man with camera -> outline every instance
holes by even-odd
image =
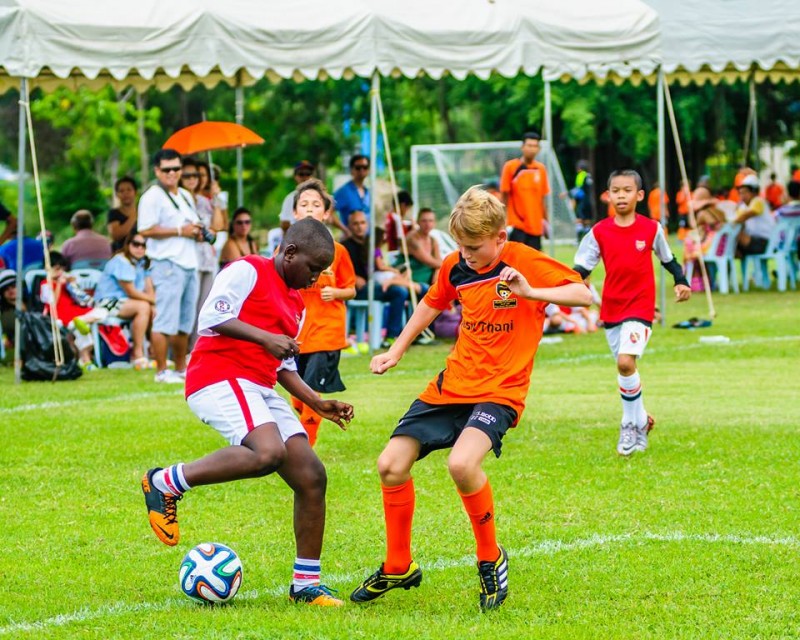
[[[179,187],[182,165],[181,155],[173,149],[161,149],[154,156],[153,162],[157,181],[142,196],[139,202],[138,231],[148,239],[148,254],[151,260],[151,273],[156,295],[156,312],[151,335],[152,352],[157,364],[156,382],[182,384],[184,380],[189,337],[194,325],[198,294],[198,263],[196,243],[208,241],[209,232],[199,221],[192,194]],[[175,364],[175,372],[167,369],[167,348],[171,348]]]

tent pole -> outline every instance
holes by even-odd
[[[658,179],[661,192],[660,204],[661,224],[666,228],[667,221],[666,216],[666,204],[664,196],[666,192],[666,154],[665,100],[665,79],[663,68],[660,67],[658,72],[657,91],[658,150]],[[661,317],[660,323],[663,327],[666,323],[666,282],[665,271],[662,267],[659,271],[660,276],[659,283],[659,294]]]
[[[757,101],[754,72],[752,73],[749,81],[750,111],[752,115],[752,147],[754,158],[754,168],[758,175],[760,171],[759,140],[757,114]]]
[[[17,215],[17,248],[16,293],[15,308],[18,313],[22,311],[23,285],[23,277],[24,273],[23,264],[24,220],[24,202],[26,151],[26,128],[27,122],[24,102],[28,100],[28,87],[26,78],[22,78],[20,82],[19,117],[18,166],[18,192]],[[14,361],[15,384],[21,383],[21,324],[18,314],[15,318]]]
[[[237,182],[237,207],[244,207],[243,186],[243,149],[240,145],[236,150]],[[239,73],[237,76],[237,82],[235,90],[235,120],[237,124],[242,125],[244,121],[244,91]]]
[[[376,168],[377,156],[378,98],[380,91],[380,78],[379,73],[376,69],[373,73],[370,94],[370,164],[369,187],[370,198],[369,225],[368,281],[368,326],[372,328],[371,316],[373,312],[374,292],[374,260],[376,245]],[[372,346],[374,337],[369,335],[369,353],[372,354],[373,350]]]
[[[551,89],[551,82],[545,78],[544,83],[544,137],[548,141],[551,158],[555,158],[552,128],[552,112]],[[553,215],[553,195],[551,190],[546,196],[547,218],[550,224],[549,239],[549,252],[552,257],[555,257],[555,233]]]

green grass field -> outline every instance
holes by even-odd
[[[138,479],[148,467],[199,457],[224,443],[190,413],[179,391],[152,383],[152,374],[109,370],[86,375],[76,382],[14,385],[10,368],[0,368],[0,490],[5,552],[0,567],[0,636],[19,638],[728,638],[800,637],[800,466],[799,410],[800,293],[758,293],[716,298],[718,317],[710,329],[691,331],[657,328],[641,366],[647,409],[658,418],[648,453],[623,460],[615,454],[620,409],[614,366],[601,332],[540,346],[526,412],[518,428],[506,436],[503,458],[486,463],[496,497],[498,534],[510,555],[510,597],[501,610],[480,614],[471,530],[447,471],[444,451],[430,456],[415,469],[417,500],[413,547],[425,575],[421,588],[392,594],[370,605],[330,610],[297,607],[286,599],[294,552],[291,530],[291,495],[277,477],[199,488],[180,503],[181,543],[176,549],[160,545],[148,527]],[[396,370],[379,379],[368,374],[366,356],[342,361],[348,391],[339,397],[356,405],[356,419],[345,434],[329,423],[323,427],[317,449],[329,472],[328,522],[323,563],[324,580],[345,596],[383,560],[383,521],[375,460],[399,416],[442,364],[450,345],[414,348]],[[243,559],[245,584],[232,605],[218,608],[195,606],[178,591],[177,576],[181,558],[193,544],[215,540],[232,546]],[[669,324],[707,312],[701,296],[681,306],[668,304]],[[728,335],[730,344],[700,344],[702,335]]]

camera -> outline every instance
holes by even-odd
[[[206,227],[202,225],[201,230],[201,236],[203,241],[212,244],[216,241],[216,234]]]

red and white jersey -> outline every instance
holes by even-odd
[[[297,370],[294,359],[279,360],[257,344],[221,335],[213,331],[213,327],[234,318],[268,332],[296,337],[299,333],[304,315],[304,303],[299,292],[289,288],[275,270],[274,259],[251,255],[232,262],[216,276],[210,292],[201,309],[198,321],[198,340],[192,352],[186,378],[186,397],[204,387],[225,380],[243,378],[256,384],[272,388],[277,382],[277,373],[280,369]]]
[[[596,224],[582,240],[575,256],[574,264],[590,272],[603,260],[606,272],[602,295],[600,318],[607,326],[635,319],[651,324],[655,311],[655,280],[651,252],[655,252],[659,260],[664,264],[674,259],[662,228],[656,221],[637,214],[632,225],[622,227],[615,222],[616,218],[607,218]]]

